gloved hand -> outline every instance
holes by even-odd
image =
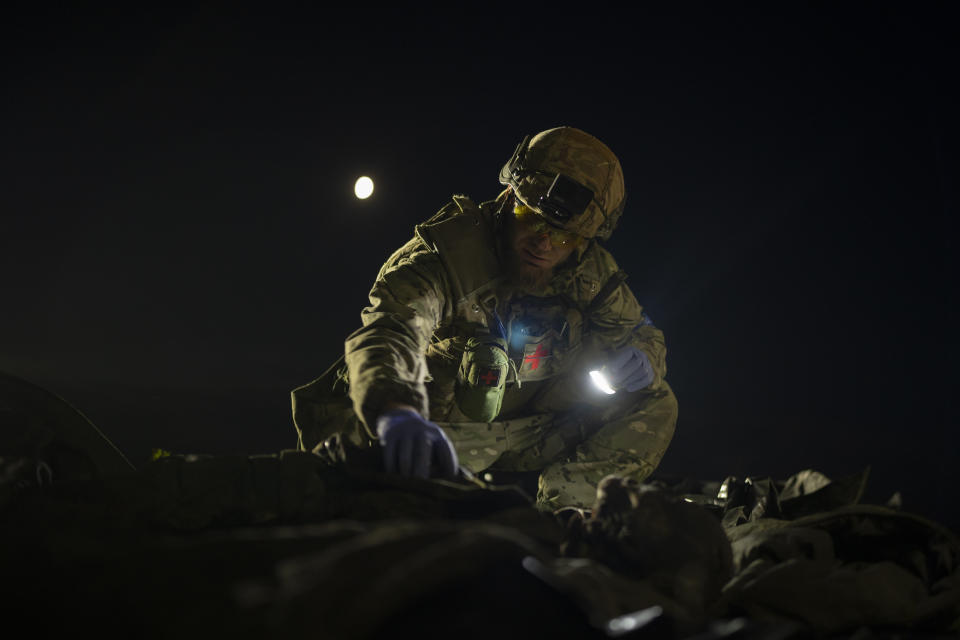
[[[384,459],[386,472],[425,478],[431,477],[431,468],[433,465],[433,475],[451,478],[455,477],[459,466],[456,452],[448,437],[439,426],[426,420],[416,411],[409,409],[393,409],[382,414],[377,418],[376,429],[380,444],[384,447]]]
[[[647,387],[654,381],[655,375],[648,356],[641,350],[629,344],[613,351],[604,367],[606,371],[609,383],[616,389],[623,389],[629,392],[636,391]]]

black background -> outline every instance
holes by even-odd
[[[622,159],[629,194],[627,211],[608,247],[630,275],[629,284],[667,338],[670,381],[682,406],[678,432],[660,470],[713,480],[729,474],[783,477],[808,466],[838,477],[872,465],[870,500],[881,501],[901,489],[906,507],[957,525],[956,468],[954,261],[957,161],[956,28],[945,3],[713,4],[622,10],[590,2],[575,9],[523,10],[503,4],[451,15],[419,9],[322,10],[303,5],[259,11],[206,3],[187,10],[16,9],[2,21],[3,53],[0,369],[48,387],[84,411],[138,465],[154,447],[196,453],[261,453],[295,446],[288,391],[320,374],[341,352],[381,262],[455,192],[485,201],[498,193],[497,172],[524,135],[566,123],[603,139]],[[373,176],[377,192],[366,202],[352,197],[353,181],[362,174]]]

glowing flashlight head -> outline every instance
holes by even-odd
[[[605,373],[601,370],[594,370],[589,372],[592,381],[598,389],[607,394],[614,394],[616,391],[610,384]]]

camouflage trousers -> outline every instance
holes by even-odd
[[[512,472],[539,471],[538,504],[546,508],[569,506],[589,507],[595,502],[597,485],[604,476],[615,474],[643,481],[657,468],[673,436],[678,413],[676,398],[665,382],[660,390],[634,394],[630,401],[605,410],[591,406],[559,412],[548,412],[488,423],[437,421],[453,441],[461,465],[476,473],[489,469]]]
[[[678,413],[677,401],[670,387],[664,381],[661,388],[626,394],[608,407],[593,405],[569,407],[562,411],[540,411],[490,423],[461,420],[433,420],[448,434],[456,449],[461,466],[476,474],[489,470],[512,472],[539,472],[538,504],[544,508],[568,506],[590,507],[595,500],[597,483],[605,476],[613,473],[642,481],[657,468],[673,436]],[[354,411],[348,395],[322,377],[292,392],[294,421],[298,434],[298,448],[311,451],[337,432],[356,444],[369,443],[370,438]],[[447,411],[445,417],[454,417]]]

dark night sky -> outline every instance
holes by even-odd
[[[628,210],[608,246],[629,274],[631,287],[668,339],[670,379],[682,406],[678,432],[661,470],[717,480],[727,474],[784,476],[809,466],[840,476],[873,464],[872,497],[882,499],[902,488],[907,506],[960,526],[951,502],[958,475],[953,275],[957,193],[957,32],[944,3],[815,3],[774,9],[734,2],[620,13],[591,4],[574,13],[518,11],[452,16],[398,9],[336,14],[307,8],[261,13],[208,4],[190,11],[137,9],[133,14],[59,9],[11,15],[0,27],[4,88],[0,125],[2,184],[0,240],[0,369],[46,386],[82,409],[139,465],[153,447],[204,453],[265,452],[295,445],[287,392],[321,373],[343,349],[381,262],[455,192],[485,201],[498,193],[497,172],[523,135],[566,123],[589,131],[612,146],[625,168]],[[370,202],[353,199],[352,182],[361,173],[373,176],[378,188]]]

